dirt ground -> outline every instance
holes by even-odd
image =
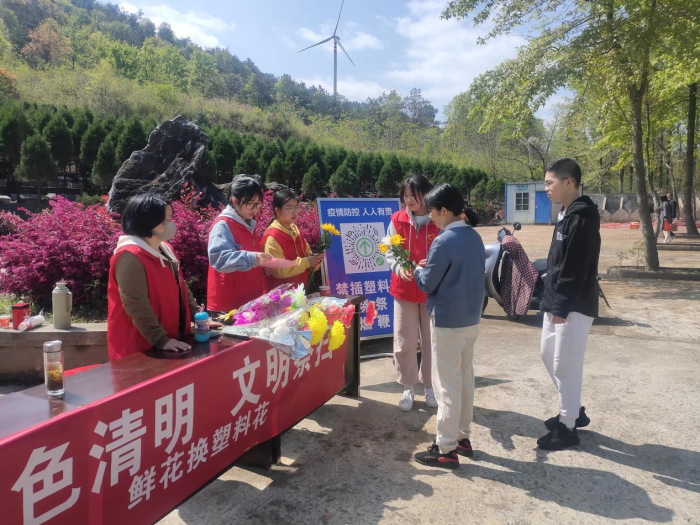
[[[613,309],[601,308],[601,316],[593,326],[585,358],[583,399],[593,423],[580,431],[581,446],[550,454],[537,449],[534,441],[546,432],[542,420],[556,413],[556,392],[539,356],[541,317],[534,312],[512,323],[492,300],[485,313],[475,354],[476,394],[472,441],[476,451],[473,459],[463,461],[458,471],[447,472],[417,464],[411,457],[430,443],[435,434],[435,411],[424,406],[421,384],[413,411],[404,414],[396,408],[403,388],[397,384],[391,358],[363,361],[360,399],[336,397],[282,437],[282,463],[269,471],[234,467],[162,520],[161,525],[200,524],[317,524],[418,524],[493,523],[521,524],[640,523],[700,523],[700,414],[692,406],[700,397],[700,282],[606,280],[602,284]],[[630,249],[642,237],[638,231],[604,229],[600,273],[616,262],[617,252]],[[547,256],[552,227],[526,227],[517,234],[531,259]],[[698,253],[661,252],[661,266],[699,267]],[[391,339],[364,343],[363,352],[391,352]],[[495,239],[497,228],[478,228],[486,242]]]

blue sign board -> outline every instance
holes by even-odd
[[[332,295],[364,295],[366,300],[361,307],[361,337],[368,337],[393,335],[393,298],[389,293],[391,278],[391,271],[384,255],[378,249],[379,242],[386,234],[392,214],[399,210],[400,202],[398,198],[374,198],[362,199],[340,198],[319,198],[317,202],[320,223],[332,223],[341,233],[340,237],[334,237],[326,256],[328,284]],[[378,315],[372,328],[368,327],[365,322],[366,305],[370,300],[375,302]]]

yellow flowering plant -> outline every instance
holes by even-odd
[[[390,252],[395,258],[403,270],[410,271],[416,265],[410,258],[410,253],[402,246],[406,239],[399,234],[395,234],[391,236],[385,236],[380,242],[378,246],[380,252],[384,254]]]
[[[316,250],[317,254],[324,254],[330,247],[332,242],[333,236],[339,236],[340,234],[337,228],[331,223],[325,223],[321,225],[321,234],[320,241]],[[311,289],[314,279],[315,272],[310,272],[308,286],[307,284],[307,289]]]
[[[345,332],[345,328],[343,324],[340,320],[336,320],[333,324],[330,331],[329,336],[329,350],[333,351],[337,349],[342,345],[345,340],[346,335]]]
[[[308,327],[312,333],[311,344],[314,345],[320,343],[323,339],[323,337],[328,329],[328,322],[326,317],[322,310],[314,306],[309,309],[309,316]]]

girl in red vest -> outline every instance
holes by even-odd
[[[414,386],[419,380],[424,384],[426,405],[431,408],[437,408],[437,402],[432,388],[431,367],[430,319],[426,308],[426,294],[418,289],[411,271],[403,270],[391,253],[387,252],[387,259],[392,270],[390,292],[394,299],[394,357],[398,382],[404,386],[404,392],[399,403],[400,410],[409,412],[412,408],[415,395]],[[403,208],[392,215],[388,231],[389,235],[400,234],[404,239],[403,247],[409,251],[411,260],[417,263],[426,258],[433,240],[440,233],[436,225],[431,221],[424,202],[424,197],[433,186],[424,175],[412,174],[402,184],[400,195]],[[417,361],[417,348],[419,340],[421,345],[421,365],[419,371]]]
[[[270,260],[271,256],[263,253],[260,240],[255,233],[256,223],[254,219],[263,203],[263,188],[257,179],[247,175],[239,175],[230,185],[230,203],[215,220],[209,232],[208,251],[209,265],[207,287],[207,309],[214,312],[228,312],[264,294],[267,290],[266,278],[261,264]]]
[[[121,217],[124,235],[120,237],[110,264],[108,291],[108,353],[111,360],[152,348],[176,351],[190,350],[190,345],[182,341],[185,335],[191,333],[190,323],[198,310],[198,306],[186,284],[177,258],[167,241],[173,237],[176,229],[172,219],[172,208],[162,197],[152,194],[143,194],[132,197],[128,202]]]
[[[304,284],[308,283],[309,271],[316,271],[321,263],[324,255],[312,255],[311,249],[295,224],[301,208],[298,198],[292,190],[278,190],[273,197],[273,213],[275,218],[266,231],[262,241],[264,252],[276,258],[296,261],[296,266],[290,268],[276,269],[268,269],[269,281],[268,279],[270,289],[285,283]]]

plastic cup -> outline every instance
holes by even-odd
[[[330,287],[328,286],[319,286],[319,292],[320,296],[330,296]]]

